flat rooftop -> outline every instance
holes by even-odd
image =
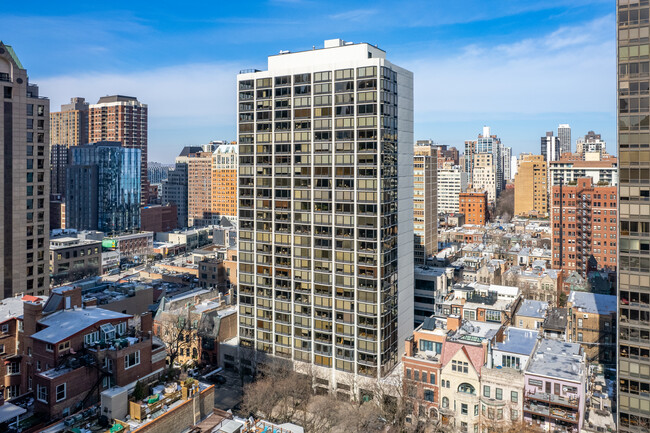
[[[577,382],[581,382],[585,374],[585,366],[583,360],[582,350],[580,345],[576,343],[569,343],[557,340],[547,339],[540,340],[540,342],[526,370],[527,373]]]
[[[46,328],[39,331],[32,335],[33,338],[49,343],[55,344],[68,338],[92,326],[101,321],[113,319],[130,319],[132,316],[95,307],[89,308],[81,308],[57,311],[46,316],[39,321],[39,324],[47,326]]]
[[[519,316],[522,316],[535,318],[542,319],[546,317],[546,312],[549,306],[547,302],[528,299],[525,299],[521,304],[519,309],[516,314]]]
[[[509,327],[504,330],[504,342],[496,342],[494,346],[494,350],[530,356],[534,349],[540,333],[536,330],[530,330],[512,327]]]
[[[602,315],[617,314],[617,300],[616,296],[578,291],[571,291],[568,301],[576,311],[587,313]]]

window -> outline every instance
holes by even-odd
[[[495,391],[495,398],[498,400],[502,400],[503,398],[502,393],[502,389],[500,388],[496,388]]]
[[[430,380],[431,385],[436,383],[435,373],[431,372],[429,376]]]
[[[420,376],[420,374],[419,370],[414,370],[414,379],[415,381],[419,381],[420,379],[419,374]]]
[[[512,421],[516,421],[517,420],[519,416],[518,414],[518,410],[514,409],[511,409],[511,419]]]
[[[7,399],[13,398],[19,396],[20,394],[20,385],[11,385],[6,387],[7,391]]]
[[[430,402],[434,402],[434,391],[432,390],[425,389],[424,392],[424,400]]]
[[[126,331],[126,322],[122,322],[116,325],[116,331],[118,335],[123,335]]]
[[[68,341],[64,341],[66,342],[59,343],[58,348],[59,351],[62,351],[70,348],[70,342]]]
[[[407,379],[411,379],[411,369],[408,369],[407,367],[406,372],[406,377]]]
[[[100,332],[96,331],[85,335],[84,338],[84,343],[87,345],[92,345],[98,342],[99,342],[99,333]]]
[[[577,335],[577,340],[578,342],[582,342],[583,340],[583,334],[582,332],[578,332]]]
[[[452,360],[452,371],[456,371],[464,373],[468,373],[468,363],[466,362]]]
[[[46,351],[51,352],[53,352],[54,348],[54,346],[52,344],[48,343],[46,343],[46,348],[45,346]]]
[[[427,383],[427,373],[428,372],[424,371],[422,373],[422,382]]]
[[[16,374],[20,374],[20,362],[17,362],[15,361],[8,364],[7,365],[7,374],[10,375]]]
[[[542,389],[543,385],[542,381],[533,379],[529,379],[529,385],[537,387],[538,389]]]
[[[497,411],[497,420],[499,420],[503,419],[503,409],[501,408],[500,407]]]
[[[47,403],[48,403],[48,388],[45,386],[41,385],[37,385],[37,399],[42,402]]]
[[[2,333],[8,333],[9,331],[9,324],[5,324],[7,323],[3,324],[2,325]]]
[[[511,400],[513,403],[517,403],[518,401],[518,392],[516,391],[511,391]]]
[[[479,414],[479,405],[474,405],[474,416],[478,416]]]
[[[490,398],[491,394],[490,386],[484,385],[483,390],[483,396],[489,398]]]
[[[41,371],[41,362],[42,361],[38,360],[36,362],[36,369],[37,371]]]
[[[464,415],[468,415],[468,405],[464,403],[462,403],[461,406],[461,414]]]
[[[137,351],[132,353],[128,355],[125,355],[124,359],[125,361],[125,367],[123,368],[127,369],[137,365],[140,363],[140,352],[139,350]]]
[[[66,384],[64,383],[59,385],[56,388],[56,401],[58,402],[63,400],[66,399]]]
[[[0,354],[4,354],[5,352],[5,348],[4,344],[0,344]]]
[[[461,383],[458,388],[458,392],[470,394],[476,394],[475,388],[470,384],[466,383]]]
[[[444,408],[448,408],[449,406],[449,399],[447,397],[443,397],[442,402],[442,407]]]

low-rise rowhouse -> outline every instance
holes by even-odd
[[[524,299],[513,318],[513,325],[519,328],[537,330],[541,328],[546,316],[547,311],[549,306],[547,302],[528,299]]]
[[[104,238],[102,244],[105,248],[119,251],[121,261],[131,261],[144,262],[147,256],[153,254],[153,232],[140,232],[138,233],[126,234]]]
[[[616,334],[617,296],[585,292],[571,292],[568,299],[568,333],[569,341],[579,343],[584,349],[588,362],[608,364],[616,364]],[[621,306],[621,315],[627,315],[627,306]]]
[[[25,301],[23,305],[24,343],[22,350],[22,366],[28,389],[34,392],[35,410],[53,419],[67,415],[97,402],[102,391],[114,385],[133,388],[138,380],[152,380],[162,373],[165,363],[166,351],[164,345],[152,336],[152,318],[150,313],[141,314],[139,330],[128,325],[132,316],[99,308],[94,305],[84,305],[80,288],[61,287],[53,290],[47,302],[35,301]]]
[[[587,376],[584,352],[579,344],[547,339],[542,339],[539,343],[524,374],[525,378],[524,418],[527,424],[541,428],[548,431],[556,431],[579,432],[584,420],[586,385]]]
[[[97,240],[83,239],[73,235],[67,234],[50,237],[50,273],[52,282],[55,286],[70,281],[74,281],[91,276],[101,275],[102,271],[102,242]]]
[[[23,374],[24,370],[23,365],[23,354],[21,349],[23,338],[23,303],[27,301],[43,303],[48,297],[27,295],[22,297],[18,296],[0,300],[0,376],[3,378],[0,386],[3,398],[9,401],[28,392],[26,377]]]

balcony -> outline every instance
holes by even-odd
[[[573,411],[560,408],[550,407],[544,404],[540,404],[528,401],[524,402],[524,412],[544,416],[553,419],[576,424],[579,422],[578,417],[578,412]]]

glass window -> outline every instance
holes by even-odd
[[[516,391],[511,391],[511,401],[515,403],[519,402],[518,401],[518,392]]]
[[[489,398],[490,398],[491,394],[490,386],[484,385],[483,390],[483,396]]]
[[[502,400],[502,389],[500,388],[496,388],[495,391],[495,398],[498,400]]]

